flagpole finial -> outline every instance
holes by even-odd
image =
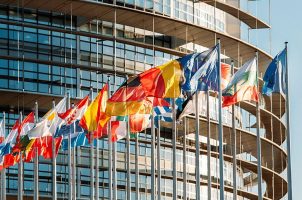
[[[289,42],[285,41],[285,47],[287,48],[288,43]]]

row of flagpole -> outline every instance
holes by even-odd
[[[223,152],[223,134],[222,117],[221,88],[219,90],[219,94],[218,98],[219,102],[219,155],[220,187],[220,199],[224,199],[224,183],[223,176],[224,178],[223,169],[224,165]],[[257,135],[257,143],[258,189],[258,197],[262,199],[262,183],[261,160],[261,149],[260,126],[260,113],[259,102],[256,103]],[[176,141],[177,133],[175,107],[175,101],[172,102],[173,112],[172,140],[173,154],[173,199],[177,199],[177,180],[176,157]],[[72,199],[72,195],[74,195],[75,185],[73,182],[75,177],[73,173],[70,173],[75,170],[72,168],[71,143],[71,139],[69,134],[69,148],[68,152],[69,156],[69,174],[72,176],[69,180],[69,198]],[[19,175],[18,199],[22,200],[23,196],[23,163],[21,158],[18,169]],[[288,152],[289,150],[288,162],[289,196],[291,195],[290,158],[289,121],[289,102],[287,102],[287,116],[288,122],[287,126],[288,130]],[[34,198],[39,199],[38,184],[38,157],[36,157],[34,163],[34,176],[35,188]],[[196,149],[199,149],[199,110],[198,95],[196,95],[196,140]],[[155,160],[154,156],[155,152],[152,153],[152,162],[151,173],[153,176],[152,184],[153,198],[155,198]],[[199,158],[199,150],[196,153],[196,186],[200,185]],[[127,168],[128,172],[127,195],[130,195],[131,191],[130,173],[130,157],[126,158],[128,163]],[[155,144],[155,133],[154,120],[152,115],[153,124],[151,128],[152,138],[152,147],[154,152]],[[91,197],[94,198],[93,188],[94,185],[93,162],[91,162],[92,169],[91,172],[91,178],[92,189]],[[236,141],[234,141],[233,162],[234,166],[236,166]],[[235,119],[232,115],[233,125],[233,137],[235,134]],[[94,157],[93,153],[94,151],[93,145],[91,145],[91,161]],[[196,194],[200,196],[200,187],[196,187]],[[38,117],[38,105],[36,102],[35,112]],[[129,136],[128,134],[127,144],[127,148],[130,146]],[[114,197],[116,197],[116,184],[113,191]],[[116,183],[116,174],[113,179],[115,185]],[[130,151],[127,149],[127,156],[130,155]],[[22,122],[22,113],[20,113],[20,119]],[[116,173],[116,168],[114,167],[113,172]],[[220,66],[220,58],[217,59]],[[219,46],[219,57],[220,55],[220,44]],[[258,59],[258,55],[256,51],[256,58]],[[234,115],[234,105],[232,114]],[[70,102],[68,104],[68,109],[70,106]],[[237,183],[234,177],[234,183]],[[286,72],[286,76],[288,76],[288,72]],[[110,159],[108,163],[112,163]],[[161,165],[159,161],[157,165]],[[232,171],[236,172],[236,168]],[[98,185],[95,187],[97,191]],[[258,61],[257,62],[257,70],[258,68]],[[221,72],[218,73],[221,77]],[[287,81],[287,87],[288,85],[288,79]],[[220,87],[220,83],[217,85]],[[70,101],[70,97],[67,99]],[[38,118],[36,117],[36,123]],[[210,133],[208,137],[209,140]],[[113,160],[115,161],[115,156]],[[236,173],[233,175],[236,176]],[[95,182],[98,184],[98,181]],[[219,45],[220,41],[218,41]],[[219,80],[221,80],[220,76]],[[208,130],[210,130],[209,126]],[[98,180],[97,176],[96,180]]]

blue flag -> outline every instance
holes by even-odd
[[[262,93],[270,97],[272,93],[277,92],[282,93],[280,94],[285,95],[287,91],[286,86],[286,49],[285,49],[278,54],[276,56],[273,60],[269,65],[265,73],[263,78],[264,84],[262,89]]]
[[[79,132],[81,133],[76,133],[71,135],[71,148],[73,148],[79,146],[87,146],[89,145],[88,140],[86,136],[86,132]],[[68,150],[68,137],[66,137],[62,140],[62,144],[61,145],[63,150]]]
[[[193,54],[184,57],[179,60],[183,68],[184,76],[184,84],[182,85],[182,89],[187,92],[193,93],[199,90],[204,90],[208,88],[218,92],[219,77],[218,58],[218,44],[215,47],[207,51],[201,53]]]
[[[63,136],[68,136],[70,134],[82,132],[84,132],[84,130],[79,124],[79,120],[77,120],[77,121],[69,125],[63,125],[58,129],[57,130],[55,134],[55,138]]]

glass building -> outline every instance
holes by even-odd
[[[58,101],[69,91],[74,103],[89,93],[92,87],[94,97],[105,83],[109,82],[111,91],[115,91],[129,75],[140,73],[153,67],[195,51],[202,51],[215,46],[218,37],[221,41],[222,61],[229,64],[233,61],[236,69],[258,52],[259,75],[264,73],[272,57],[270,53],[270,16],[263,16],[258,13],[269,13],[269,2],[264,0],[257,1],[241,0],[114,0],[76,0],[72,1],[52,0],[0,0],[0,107],[5,113],[7,133],[19,116],[20,110],[26,114],[33,110],[36,100],[39,106],[39,115],[43,116],[52,106],[52,100]],[[96,141],[99,148],[81,147],[75,148],[73,160],[75,170],[72,178],[69,172],[67,151],[60,150],[56,166],[57,199],[68,199],[69,189],[68,180],[73,178],[74,182],[73,188],[75,199],[152,199],[152,193],[157,200],[160,193],[161,199],[219,199],[220,192],[218,125],[218,101],[214,95],[209,97],[209,113],[207,109],[207,99],[205,94],[201,100],[203,106],[200,112],[199,147],[200,197],[196,197],[196,145],[195,134],[196,130],[194,113],[188,115],[177,123],[176,130],[169,124],[162,123],[153,136],[150,129],[138,134],[136,138],[123,139],[114,144],[112,149],[113,161],[109,160],[109,147],[107,138]],[[242,102],[236,105],[233,112],[231,108],[223,108],[224,195],[225,199],[257,199],[260,179],[263,199],[287,199],[287,137],[284,117],[286,113],[286,99],[281,95],[275,94],[271,97],[261,96],[260,109],[253,102]],[[53,199],[53,170],[52,161],[39,158],[39,199]],[[6,188],[7,199],[17,199],[18,183],[18,164],[6,170]],[[34,199],[34,163],[24,163],[24,184],[23,199]],[[260,141],[256,136],[256,117],[258,113],[260,120]],[[257,160],[261,160],[261,177],[257,171]],[[257,143],[261,146],[261,159],[257,155]],[[233,115],[235,119],[235,135],[231,124]],[[173,156],[176,156],[176,173],[173,169]],[[109,166],[113,167],[113,177],[110,181]],[[155,170],[150,166],[154,158]],[[176,140],[176,145],[172,146],[174,135]],[[263,83],[260,76],[260,89]]]

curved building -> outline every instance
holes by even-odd
[[[6,129],[8,133],[21,111],[26,114],[33,110],[36,100],[38,104],[39,115],[43,116],[52,106],[52,100],[59,101],[68,91],[74,103],[89,93],[92,87],[94,97],[103,85],[109,81],[111,91],[115,91],[129,75],[140,73],[151,67],[196,51],[201,51],[213,47],[219,38],[221,43],[222,61],[229,64],[233,61],[236,69],[258,53],[259,75],[263,74],[271,60],[269,38],[270,33],[269,16],[257,16],[258,7],[270,9],[267,1],[230,0],[44,0],[0,0],[0,109],[5,111]],[[39,199],[53,199],[53,177],[56,177],[56,193],[58,199],[68,199],[71,195],[78,199],[152,199],[153,195],[162,199],[220,199],[220,188],[218,126],[218,100],[211,92],[208,99],[204,94],[199,103],[203,105],[199,115],[200,197],[196,197],[196,122],[194,113],[188,114],[177,123],[176,130],[171,124],[162,122],[160,128],[156,128],[153,138],[150,128],[133,138],[118,141],[109,153],[108,139],[97,140],[98,148],[77,147],[72,161],[75,167],[71,177],[69,172],[67,151],[60,150],[56,163],[57,174],[53,175],[52,161],[39,158]],[[256,104],[251,102],[242,102],[232,107],[223,110],[224,195],[225,199],[259,199],[259,187],[262,191],[261,198],[267,200],[285,199],[287,195],[287,152],[286,141],[287,137],[284,116],[286,112],[286,99],[281,95],[275,94],[271,97],[261,96],[260,109],[256,110]],[[19,186],[18,177],[18,165],[6,169],[6,199],[16,199]],[[34,163],[24,163],[23,199],[34,199]],[[256,133],[256,116],[260,119],[260,139]],[[73,179],[72,191],[69,187],[69,179]],[[173,156],[176,161],[176,172],[173,168]],[[257,167],[261,163],[261,177]],[[109,154],[113,156],[113,162],[109,161]],[[260,147],[261,159],[257,156]],[[260,89],[263,83],[260,76]],[[177,142],[173,146],[174,136]],[[153,160],[155,168],[151,167]],[[113,171],[109,173],[111,166]],[[73,195],[68,194],[73,191]]]

